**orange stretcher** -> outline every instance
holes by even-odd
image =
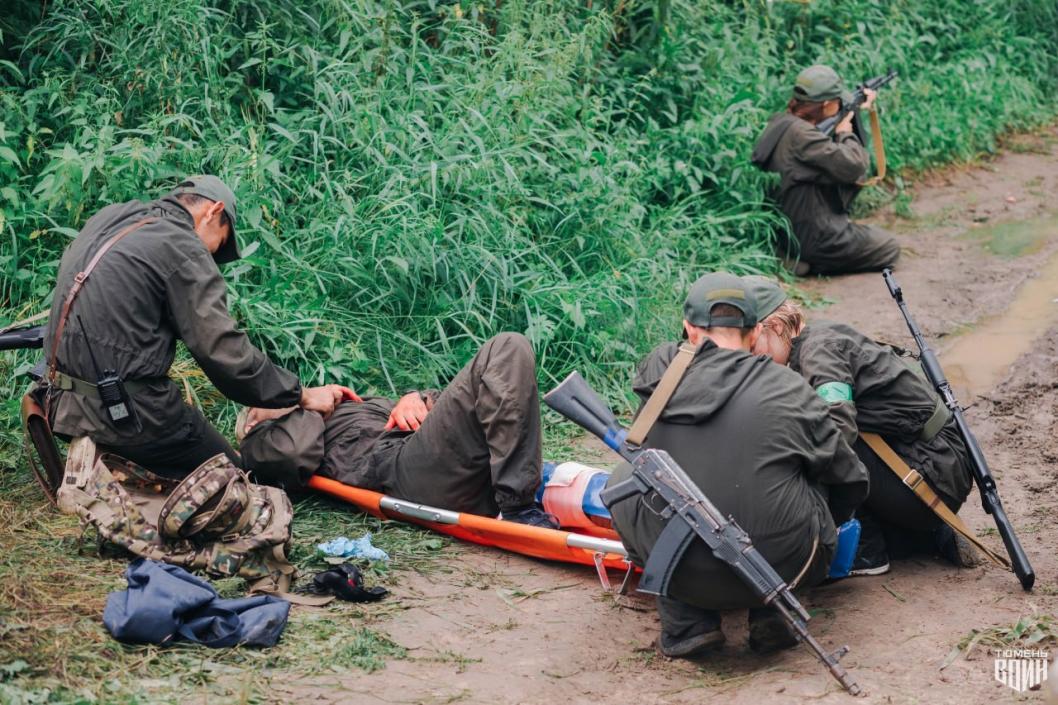
[[[495,547],[535,558],[594,566],[605,589],[611,589],[607,568],[625,572],[622,590],[627,586],[628,580],[635,569],[628,559],[626,550],[612,531],[613,538],[531,526],[478,515],[456,512],[406,501],[376,492],[346,485],[317,475],[312,477],[308,484],[310,488],[349,503],[376,517],[413,523],[456,538],[481,545]]]

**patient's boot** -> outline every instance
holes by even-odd
[[[504,520],[542,528],[559,529],[559,522],[555,516],[545,511],[539,504],[534,503],[524,506],[502,510],[502,517]]]
[[[725,638],[721,628],[721,619],[718,611],[705,609],[670,598],[657,596],[657,608],[661,623],[661,633],[657,642],[658,651],[665,656],[675,658],[693,658],[717,650],[723,645]]]

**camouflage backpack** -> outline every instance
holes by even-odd
[[[77,438],[70,446],[63,480],[56,495],[59,509],[76,515],[96,528],[101,538],[118,545],[139,556],[206,572],[215,577],[239,576],[251,581],[250,591],[287,592],[297,572],[287,558],[291,533],[292,505],[283,490],[255,484],[223,454],[217,454],[181,481],[161,477],[127,460],[111,454],[97,454],[95,445],[89,438]]]

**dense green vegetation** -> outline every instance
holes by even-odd
[[[586,0],[480,2],[335,0],[248,2],[244,0],[11,0],[0,24],[0,317],[5,321],[46,306],[61,250],[87,217],[107,202],[158,196],[185,173],[216,172],[237,186],[241,211],[240,235],[246,259],[227,268],[234,312],[268,353],[313,381],[342,381],[387,392],[444,380],[489,336],[504,329],[525,331],[537,348],[545,384],[578,367],[615,398],[628,379],[630,366],[655,340],[674,331],[685,284],[705,269],[773,270],[767,244],[782,220],[765,203],[766,178],[748,165],[747,156],[767,116],[784,105],[793,75],[810,62],[832,62],[851,81],[894,67],[902,78],[884,97],[891,164],[915,169],[992,150],[998,133],[1053,118],[1058,67],[1058,11],[1051,0],[881,0],[786,2]]]

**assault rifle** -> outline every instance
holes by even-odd
[[[891,82],[899,74],[894,70],[890,70],[887,74],[868,79],[855,90],[850,101],[843,103],[838,113],[832,117],[824,120],[817,124],[817,129],[828,136],[832,136],[837,126],[851,113],[857,115],[866,98],[865,89],[876,91]],[[862,142],[864,137],[861,130],[857,130]]]
[[[43,348],[43,343],[45,326],[24,327],[8,330],[0,331],[0,351],[7,350],[37,348]]]
[[[1007,516],[1002,506],[997,487],[986,460],[975,437],[964,418],[963,409],[956,399],[937,357],[926,341],[913,319],[904,300],[902,290],[893,277],[891,269],[886,268],[883,272],[883,277],[891,295],[896,302],[919,349],[921,365],[927,378],[951,413],[969,454],[970,466],[981,496],[982,504],[985,512],[992,515],[1011,561],[1011,565],[1024,590],[1029,591],[1034,586],[1035,574]]]
[[[859,695],[862,691],[840,664],[840,659],[848,650],[847,645],[828,654],[806,629],[810,617],[784,581],[754,547],[748,534],[730,517],[724,517],[665,450],[633,446],[626,441],[627,431],[620,426],[612,412],[577,372],[572,372],[561,384],[544,396],[544,402],[551,408],[598,437],[632,465],[633,471],[629,479],[603,491],[603,503],[608,507],[625,498],[655,492],[667,505],[661,517],[670,519],[647,558],[638,590],[651,594],[667,595],[670,580],[682,556],[695,539],[703,540],[718,559],[727,564],[764,604],[774,608],[800,640],[804,642],[850,694]]]

